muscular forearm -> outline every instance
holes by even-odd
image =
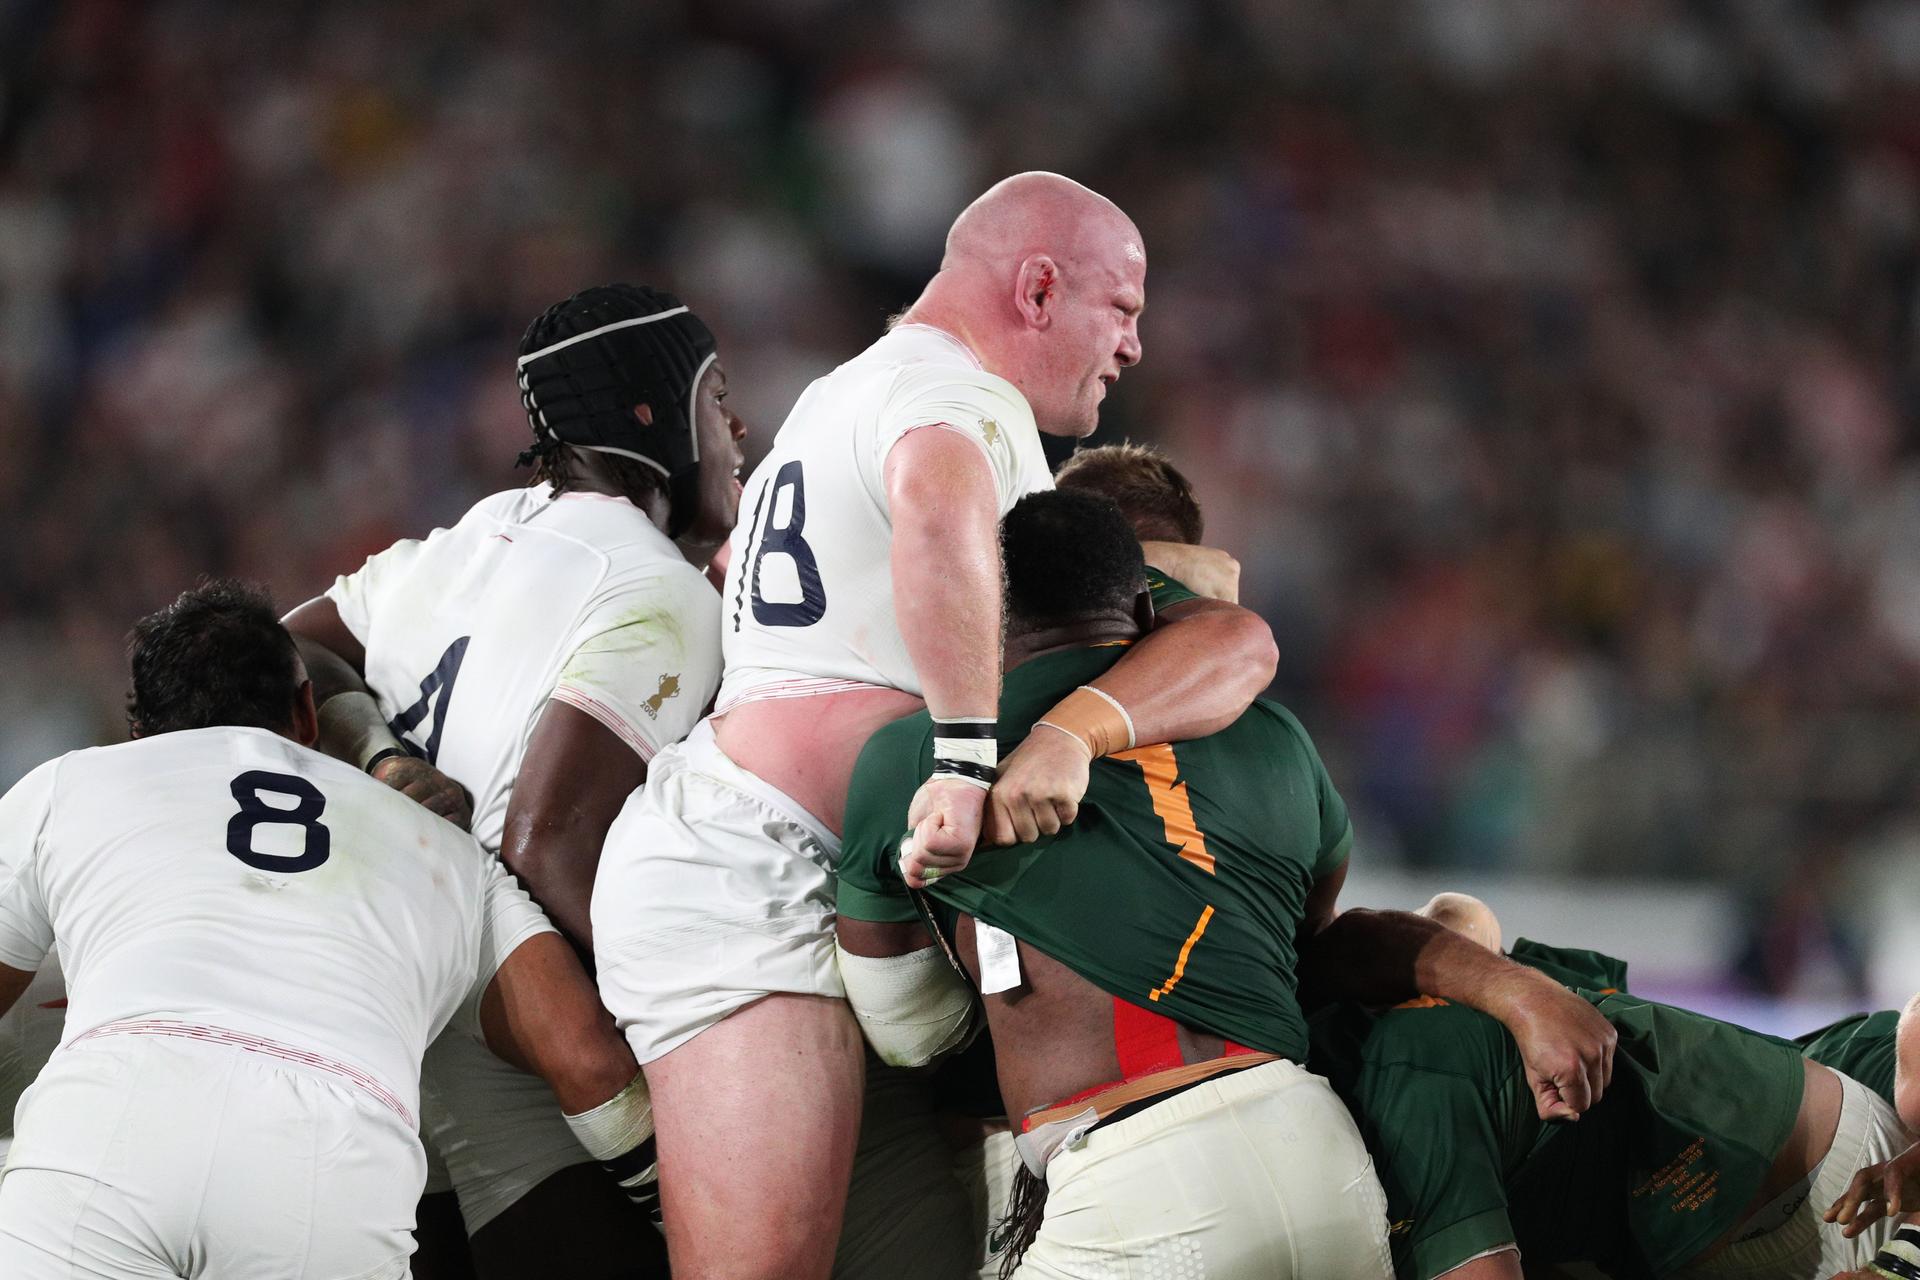
[[[1132,721],[1136,744],[1178,741],[1208,736],[1233,723],[1274,677],[1278,654],[1269,628],[1256,614],[1221,601],[1190,601],[1169,615],[1170,620],[1140,640],[1120,662],[1092,684],[1124,707]]]
[[[501,1058],[546,1080],[566,1112],[583,1112],[613,1098],[632,1081],[639,1068],[613,1020],[600,1005],[592,984],[565,943],[551,932],[534,935],[515,949],[491,980],[481,1001],[481,1028],[488,1047]]]
[[[1920,994],[1916,994],[1906,1006],[1899,1021],[1896,1040],[1895,1104],[1901,1120],[1910,1131],[1920,1134]]]
[[[1550,980],[1426,918],[1405,911],[1354,909],[1342,913],[1301,948],[1297,969],[1303,996],[1316,1002],[1341,999],[1376,1005],[1395,1003],[1425,995],[1464,1004],[1500,1018],[1509,1010],[1515,986]]]
[[[936,428],[924,428],[905,436],[888,457],[886,472],[892,528],[890,568],[898,625],[931,713],[937,719],[996,716],[1000,682],[1002,591],[996,495],[991,471],[976,447],[958,435]]]

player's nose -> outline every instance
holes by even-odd
[[[1136,324],[1130,320],[1123,333],[1115,354],[1119,364],[1124,367],[1130,367],[1139,363],[1143,354],[1143,349]]]

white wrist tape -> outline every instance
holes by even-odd
[[[995,719],[981,717],[963,717],[951,719],[934,719],[934,762],[933,777],[964,781],[984,789],[991,787],[997,773],[998,750]]]
[[[564,1119],[584,1149],[604,1166],[634,1203],[649,1206],[656,1195],[657,1171],[650,1097],[643,1075],[637,1073],[632,1081],[609,1101],[584,1113],[564,1115]]]
[[[401,743],[391,732],[372,695],[362,690],[337,694],[327,699],[318,709],[319,738],[317,746],[324,752],[363,769],[374,756],[385,750],[404,750]]]
[[[973,1026],[974,996],[937,947],[932,946],[898,957],[863,957],[848,952],[836,945],[840,972],[850,1005],[871,1047],[884,1062],[898,1067],[919,1067],[964,1044]]]

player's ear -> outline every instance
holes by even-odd
[[[1033,254],[1023,260],[1016,274],[1014,306],[1028,327],[1040,330],[1050,328],[1053,305],[1059,285],[1059,272],[1056,262],[1046,254]]]
[[[649,404],[642,402],[635,406],[633,411],[636,418],[643,426],[652,426],[654,419],[653,412]]]
[[[303,680],[295,694],[290,737],[300,745],[311,748],[317,743],[319,732],[317,713],[311,680]]]

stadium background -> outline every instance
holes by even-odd
[[[1244,600],[1273,622],[1283,655],[1275,693],[1301,712],[1356,813],[1362,844],[1351,900],[1408,906],[1439,885],[1480,889],[1520,931],[1622,951],[1655,986],[1775,1027],[1920,986],[1920,850],[1920,5],[1634,0],[772,1],[693,4],[0,2],[0,783],[55,753],[121,736],[125,628],[207,570],[263,579],[290,606],[398,535],[417,535],[508,483],[526,431],[511,378],[514,342],[539,309],[587,283],[626,277],[679,290],[714,324],[740,409],[762,448],[805,381],[862,347],[932,269],[950,216],[991,179],[1022,168],[1057,168],[1117,198],[1145,230],[1151,266],[1144,364],[1118,384],[1098,438],[1157,441],[1197,481],[1214,541],[1244,562]]]

